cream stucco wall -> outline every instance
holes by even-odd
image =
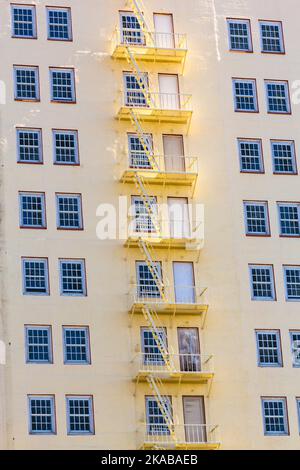
[[[145,325],[141,317],[130,322],[127,307],[129,285],[134,276],[134,261],[142,257],[136,249],[126,250],[122,241],[101,242],[96,237],[96,207],[103,202],[117,204],[119,196],[135,194],[135,189],[117,182],[118,162],[126,146],[125,134],[132,128],[114,119],[122,84],[122,71],[128,69],[128,64],[111,59],[111,37],[118,20],[118,9],[124,9],[124,0],[36,1],[38,24],[38,40],[11,39],[9,1],[0,0],[0,29],[1,79],[6,85],[6,103],[0,105],[1,171],[1,265],[2,287],[0,333],[7,345],[7,365],[0,367],[0,447],[12,449],[76,449],[135,449],[136,431],[144,416],[144,395],[149,394],[149,389],[142,385],[136,389],[132,381],[132,360],[139,343],[139,327]],[[221,449],[299,449],[299,431],[295,397],[300,395],[298,370],[292,368],[288,329],[300,329],[299,304],[285,302],[282,264],[300,264],[299,240],[279,239],[276,200],[299,201],[299,176],[272,176],[270,138],[295,139],[298,150],[300,107],[293,104],[292,116],[271,116],[266,111],[263,80],[267,78],[289,80],[291,85],[300,75],[297,13],[299,9],[299,1],[247,0],[236,2],[229,0],[147,0],[148,12],[173,12],[176,32],[188,33],[189,50],[184,76],[180,77],[181,93],[192,93],[194,111],[189,135],[185,137],[186,154],[200,156],[200,170],[195,200],[205,204],[205,246],[196,267],[197,284],[208,287],[210,305],[205,329],[201,333],[205,352],[214,355],[215,376],[210,395],[206,400],[208,422],[220,425]],[[95,435],[82,437],[66,436],[65,398],[67,394],[93,394],[95,413]],[[56,394],[57,436],[32,436],[28,435],[27,394]],[[92,366],[64,366],[62,353],[62,325],[90,325]],[[24,324],[52,325],[54,365],[26,365],[24,358]],[[286,396],[288,400],[290,437],[263,437],[260,396]],[[59,293],[58,258],[86,258],[88,296],[83,298],[61,297]],[[22,296],[21,256],[45,257],[49,258],[50,296],[40,297]],[[48,230],[19,230],[18,191],[45,191],[47,208]],[[83,203],[84,231],[73,232],[56,230],[55,192],[82,193]],[[258,329],[281,329],[284,369],[257,368],[254,331]],[[39,65],[41,93],[41,103],[20,103],[13,100],[12,68],[14,64]],[[41,127],[43,131],[44,165],[17,165],[15,130],[18,126]],[[79,130],[80,167],[53,166],[51,128],[74,129]],[[248,263],[274,264],[278,302],[250,302]],[[76,69],[77,105],[49,103],[49,66],[70,66]],[[269,200],[272,238],[245,238],[242,200]],[[240,175],[236,141],[237,137],[263,138],[266,174],[262,175]],[[47,42],[45,5],[72,6],[73,42]],[[231,77],[252,77],[257,79],[260,114],[234,114]],[[259,47],[258,22],[260,18],[283,20],[287,53],[283,56],[261,55]],[[226,17],[250,18],[252,22],[254,54],[236,54],[228,52]],[[182,395],[203,395],[206,391],[200,384],[169,387],[169,393],[174,395],[176,412],[182,419],[181,399]],[[176,349],[176,327],[201,325],[193,316],[161,320],[168,327]],[[170,268],[172,260],[194,260],[193,253],[178,252],[158,252],[158,257]],[[145,65],[154,84],[159,71],[174,72],[175,66]],[[156,126],[148,126],[159,140],[161,133],[181,133],[183,127],[166,125],[162,129]],[[157,188],[152,192],[163,197],[181,195],[185,192],[174,187],[168,191]]]

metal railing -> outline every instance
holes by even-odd
[[[135,371],[138,373],[143,372],[161,375],[171,374],[169,365],[170,363],[172,370],[171,372],[178,373],[196,374],[203,373],[213,373],[213,357],[210,355],[206,355],[193,353],[187,354],[180,354],[166,353],[168,362],[168,365],[159,350],[157,353],[139,353],[134,360]]]
[[[141,108],[161,110],[178,111],[185,111],[192,112],[191,102],[192,94],[166,93],[152,92],[147,90],[143,90],[136,88],[138,89],[128,89],[123,92],[122,102],[122,106],[134,108]]]
[[[204,444],[219,445],[218,427],[217,425],[197,424],[188,424],[178,425],[174,424],[175,438],[175,444],[182,445],[198,445]],[[144,425],[140,428],[139,433],[141,442],[145,445],[174,445],[174,439],[170,432],[169,428],[166,424],[154,423],[149,423]]]
[[[187,51],[187,34],[173,33],[147,32],[139,28],[123,28],[120,30],[117,28],[115,32],[114,43],[115,46],[123,45],[127,46],[131,46],[148,47],[158,49],[166,49]]]
[[[163,299],[157,286],[154,281],[149,280],[148,282],[137,284],[133,286],[130,292],[130,303],[133,304],[137,303],[138,304],[142,303],[154,305],[160,305],[164,303],[169,303],[179,305],[208,305],[207,294],[207,288],[203,287],[187,286],[164,286],[164,294],[165,299]]]
[[[199,170],[199,161],[198,157],[179,156],[157,155],[153,155],[152,158],[155,162],[155,169],[151,164],[146,152],[142,150],[131,150],[128,157],[130,170],[131,169],[152,170],[158,172],[166,173],[189,174],[197,174]]]
[[[128,233],[129,237],[139,237],[143,236],[149,239],[162,239],[166,240],[170,239],[177,240],[184,240],[188,241],[195,240],[201,240],[203,236],[201,228],[202,228],[203,221],[192,221],[185,219],[162,219],[157,212],[155,206],[153,208],[153,215],[151,218],[150,214],[144,213],[130,215],[129,218]]]

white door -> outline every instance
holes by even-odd
[[[171,172],[181,172],[179,173],[185,172],[185,162],[184,153],[183,136],[179,135],[163,135],[163,143],[165,163],[165,167],[166,171]]]
[[[170,234],[171,238],[187,239],[191,237],[191,233],[189,215],[188,198],[172,198],[174,197],[168,199],[169,223],[170,230]]]
[[[170,49],[175,47],[174,41],[173,18],[171,14],[154,14],[155,37],[156,47],[162,48],[166,48]]]
[[[159,74],[159,81],[160,103],[162,109],[174,109],[179,110],[180,108],[179,91],[178,76],[173,74]]]
[[[207,442],[207,435],[205,426],[206,422],[205,414],[204,397],[200,396],[196,397],[183,397],[184,420],[185,426],[185,433],[186,441],[191,443],[196,443]]]
[[[195,289],[194,274],[193,263],[187,262],[173,262],[174,287],[175,289],[175,299],[176,303],[187,304],[191,304],[195,303]]]

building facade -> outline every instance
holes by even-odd
[[[146,0],[83,1],[76,0],[0,1],[1,66],[0,79],[1,188],[0,449],[299,449],[300,390],[299,386],[300,348],[300,199],[298,170],[299,84],[300,69],[297,30],[298,1],[218,0]]]

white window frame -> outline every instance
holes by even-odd
[[[57,228],[61,230],[82,230],[83,228],[82,206],[82,195],[80,194],[70,194],[56,193],[56,216]],[[59,198],[64,198],[77,199],[78,203],[78,207],[79,225],[78,227],[66,226],[61,226],[60,223],[59,199]]]
[[[124,95],[124,105],[129,107],[148,108],[149,106],[146,100],[146,98],[143,92],[143,89],[139,84],[133,72],[123,72]],[[129,77],[133,77],[135,80],[138,86],[138,88],[128,88],[126,78]],[[149,90],[149,77],[147,72],[143,72],[144,81],[147,85],[146,89],[148,93]],[[133,99],[131,104],[128,99],[128,94],[133,93],[131,92],[135,93],[135,97],[133,94]]]
[[[300,203],[284,203],[278,202],[277,204],[278,214],[279,224],[279,228],[280,236],[290,238],[290,237],[295,238],[299,238],[300,236]],[[282,221],[281,216],[280,209],[286,207],[288,207],[297,209],[298,219],[299,228],[299,232],[298,234],[294,234],[288,233],[290,234],[284,234],[282,231]]]
[[[249,266],[250,280],[251,296],[251,300],[254,301],[276,301],[275,280],[274,270],[272,265],[258,265],[252,264],[250,265]],[[271,282],[272,298],[266,297],[257,297],[254,295],[253,280],[252,271],[253,267],[255,269],[269,269],[271,276]]]
[[[287,414],[287,402],[286,398],[280,397],[279,398],[273,397],[267,398],[269,397],[262,397],[261,400],[262,409],[263,423],[264,435],[267,436],[284,436],[289,435],[289,430]],[[284,408],[284,414],[283,419],[284,417],[285,432],[271,432],[266,430],[266,423],[265,419],[266,419],[264,407],[264,402],[282,402],[284,405],[283,410]]]
[[[25,325],[25,346],[26,352],[25,350],[26,363],[29,364],[52,364],[53,362],[52,345],[52,330],[51,326],[47,325],[38,325],[40,326],[34,325]],[[38,359],[31,360],[29,357],[29,343],[28,338],[29,338],[28,334],[29,330],[46,330],[48,334],[48,342],[49,360],[36,360]]]
[[[29,434],[34,435],[52,435],[56,434],[56,427],[55,406],[55,396],[53,395],[28,395],[28,405],[29,427]],[[31,401],[36,399],[37,400],[50,400],[51,406],[51,410],[52,430],[50,431],[34,431],[32,428],[32,422],[31,405]]]
[[[71,8],[67,7],[54,7],[48,6],[46,7],[47,21],[47,36],[48,40],[57,41],[69,41],[69,42],[73,40],[72,33],[72,23]],[[50,11],[54,11],[54,12],[58,11],[62,11],[67,12],[68,22],[68,26],[67,24],[68,30],[68,38],[63,38],[51,37],[50,32],[50,14],[49,16]]]
[[[94,417],[93,396],[91,395],[80,396],[74,395],[70,395],[66,396],[66,401],[67,423],[67,434],[70,435],[93,435],[95,431],[94,430]],[[89,406],[90,431],[74,431],[70,429],[70,401],[72,400],[87,400],[89,405]]]
[[[17,161],[18,163],[27,164],[39,164],[43,163],[43,159],[42,138],[42,130],[40,129],[28,128],[18,128],[16,129],[17,151]],[[38,147],[39,159],[37,160],[23,160],[21,159],[20,146],[20,133],[23,133],[32,133],[32,134],[36,133],[38,137]]]
[[[33,258],[23,257],[21,261],[22,261],[22,275],[23,295],[44,296],[48,296],[50,292],[49,291],[49,274],[48,259],[46,258]],[[41,263],[41,261],[44,265],[45,273],[45,281],[46,291],[44,292],[27,292],[26,290],[25,277],[25,263],[28,262],[37,262]]]
[[[149,408],[149,403],[152,402],[157,402],[157,401],[154,395],[152,396],[149,395],[145,397],[146,416],[146,420],[147,434],[150,435],[159,435],[163,436],[164,435],[169,436],[170,432],[166,419],[165,421],[162,413],[161,413],[158,405],[157,404],[158,415],[150,415]],[[166,405],[169,409],[171,415],[173,415],[172,398],[170,395],[163,395],[162,397]],[[162,423],[150,423],[150,416],[156,418],[161,418]],[[156,427],[158,428],[162,427],[162,431],[156,433],[151,431],[152,426],[154,428]]]
[[[282,22],[278,21],[266,21],[260,20],[259,22],[260,38],[261,52],[265,54],[284,54],[285,52],[284,40],[283,31],[283,27]],[[275,25],[279,26],[280,40],[281,51],[273,51],[265,50],[263,45],[263,41],[262,26],[264,25]]]
[[[227,23],[229,42],[229,48],[231,52],[247,52],[245,53],[253,52],[252,36],[251,31],[251,21],[248,19],[241,19],[227,18]],[[248,49],[232,48],[232,38],[230,30],[230,25],[233,24],[243,24],[247,25],[247,29]]]
[[[281,115],[282,114],[287,115],[291,114],[291,106],[289,90],[289,85],[288,81],[280,80],[265,80],[265,89],[267,105],[267,112],[270,114],[277,114]],[[287,111],[270,110],[269,96],[268,93],[268,86],[269,84],[282,85],[284,85]]]
[[[36,192],[19,192],[19,206],[20,228],[39,229],[47,228],[46,227],[46,206],[45,195],[44,193]],[[41,210],[42,218],[42,224],[40,225],[25,225],[23,222],[23,206],[22,208],[23,201],[23,197],[27,197],[25,196],[40,197],[41,199],[42,212]]]
[[[91,363],[90,339],[89,327],[87,326],[63,326],[63,344],[64,360],[64,364],[69,365],[90,365]],[[66,332],[72,330],[76,330],[76,331],[80,330],[85,332],[85,337],[86,343],[85,341],[86,353],[87,358],[85,361],[81,360],[68,360],[67,357],[67,353]]]
[[[273,173],[276,174],[282,174],[293,175],[297,174],[297,165],[296,156],[295,143],[294,141],[276,140],[278,141],[272,140],[271,143],[271,151],[272,159]],[[293,172],[283,171],[277,171],[275,167],[274,145],[290,145],[292,154]]]
[[[147,210],[142,197],[140,196],[132,196],[131,202],[132,204],[134,221],[134,233],[143,233],[156,234],[157,232],[151,216],[150,215]],[[148,197],[151,201],[151,206],[154,216],[158,219],[158,208],[157,197],[153,196]],[[137,207],[144,209],[138,215],[136,211]],[[146,228],[149,227],[149,230]]]
[[[78,131],[76,130],[65,130],[55,129],[52,131],[53,135],[53,158],[54,164],[59,165],[78,165],[79,163],[79,146]],[[57,149],[56,144],[56,135],[74,136],[74,143],[75,161],[73,162],[66,162],[59,161],[57,160],[56,149]]]
[[[147,327],[141,327],[141,339],[143,358],[143,363],[146,365],[152,364],[160,366],[164,366],[165,362],[163,357],[159,349],[156,341],[153,336],[151,328]],[[167,327],[159,327],[158,330],[160,336],[165,345],[168,351],[168,346]],[[153,344],[145,344],[145,336],[146,332],[152,334]],[[146,352],[146,348],[152,351],[150,352]]]
[[[269,219],[268,206],[268,202],[266,201],[244,201],[243,205],[244,209],[244,215],[245,227],[246,235],[251,236],[269,236],[270,234],[270,226]],[[252,206],[263,207],[264,209],[264,219],[266,227],[266,232],[252,232],[248,230],[248,226],[247,209],[248,206]]]
[[[14,97],[15,101],[21,101],[36,102],[40,101],[40,97],[39,76],[39,67],[37,66],[22,66],[16,65],[13,67],[14,77]],[[25,97],[25,98],[17,96],[17,71],[19,70],[25,70],[34,71],[35,77],[35,94],[36,96],[34,98],[30,97]]]
[[[288,294],[287,275],[287,270],[298,271],[299,273],[299,278],[300,276],[300,266],[283,266],[284,274],[284,281],[285,291],[286,301],[289,302],[300,302],[300,294],[298,298],[290,298]],[[300,281],[299,284],[300,286]]]
[[[300,333],[300,329],[298,330],[291,330],[290,333],[291,349],[293,365],[294,368],[300,368]],[[299,340],[296,340],[295,340],[294,335],[295,335],[299,336]],[[297,342],[297,349],[295,349],[294,345],[295,341],[298,341]],[[299,355],[299,359],[295,360],[295,356],[296,354]]]
[[[86,259],[60,259],[59,262],[59,267],[60,289],[60,294],[61,296],[74,297],[86,297],[87,293],[86,281],[85,260]],[[82,293],[76,292],[64,292],[63,289],[62,268],[62,264],[66,264],[64,263],[71,264],[75,263],[81,265],[83,291]]]
[[[132,30],[133,32],[138,33],[140,32],[140,41],[138,40],[134,40],[126,42],[126,34],[124,34],[123,19],[124,16],[130,17],[137,18],[135,14],[133,12],[125,11],[121,11],[119,12],[120,30],[120,39],[122,44],[130,44],[136,46],[144,46],[145,44],[145,37],[142,28],[136,28],[138,29],[130,28],[126,28],[124,29],[128,32]],[[132,36],[132,39],[134,39],[139,36]],[[129,36],[130,38],[130,33]]]
[[[280,331],[278,330],[256,330],[255,333],[256,338],[257,358],[257,362],[259,367],[264,368],[281,368],[283,365],[281,347],[281,340]],[[260,361],[260,354],[259,339],[259,335],[261,335],[262,334],[271,334],[276,336],[277,347],[276,349],[278,357],[278,363],[264,363]],[[275,349],[276,348],[272,348],[272,350]]]
[[[128,146],[129,168],[135,168],[148,170],[152,169],[151,163],[142,145],[141,140],[138,135],[139,134],[133,133],[127,133],[128,141]],[[144,137],[149,147],[149,150],[153,151],[153,138],[152,134],[145,134]],[[131,139],[135,139],[140,142],[141,150],[133,150],[132,145]],[[135,159],[139,160],[144,163],[140,165],[133,165]]]
[[[238,150],[240,165],[240,169],[241,173],[251,173],[260,174],[264,173],[263,151],[262,146],[262,141],[259,139],[246,139],[238,138],[237,140],[238,146]],[[242,155],[242,151],[241,146],[243,144],[254,144],[258,145],[259,152],[259,156],[257,158],[259,158],[260,164],[260,168],[259,170],[249,169],[243,169],[242,158],[246,157]],[[256,158],[255,156],[248,157],[251,158]]]
[[[52,102],[61,103],[74,103],[76,102],[75,81],[75,71],[73,68],[67,67],[60,68],[56,67],[52,67],[49,69],[50,77],[50,92],[51,100]],[[54,99],[53,92],[53,73],[57,73],[56,72],[66,73],[70,73],[71,79],[71,89],[72,97],[71,99],[55,98]]]
[[[258,105],[257,86],[256,81],[257,80],[253,79],[233,78],[235,79],[232,79],[233,90],[234,104],[234,108],[235,112],[250,113],[257,113],[259,110]],[[251,83],[253,87],[253,93],[254,91],[253,98],[255,107],[252,111],[252,109],[242,109],[238,108],[237,104],[237,100],[236,89],[235,87],[236,83],[242,83],[249,84]]]
[[[27,39],[37,39],[37,33],[36,12],[36,6],[34,5],[12,4],[11,7],[11,19],[12,37],[22,39],[22,38]],[[17,10],[24,10],[24,9],[33,11],[32,12],[32,28],[33,32],[32,36],[28,35],[23,35],[15,34],[15,30],[14,11]]]
[[[140,265],[141,266],[147,266],[147,263],[144,261],[136,261],[136,269],[137,291],[137,295],[139,299],[147,298],[156,300],[161,298],[161,294],[158,287],[154,288],[153,289],[153,294],[155,293],[158,295],[151,295],[150,296],[151,292],[150,286],[152,286],[153,285],[149,283],[149,285],[145,284],[142,285],[141,282],[139,270]],[[160,276],[161,280],[163,280],[162,273],[162,265],[160,261],[154,261],[154,264]],[[145,291],[143,295],[142,294],[142,290],[145,289]],[[154,279],[153,282],[155,283]]]

